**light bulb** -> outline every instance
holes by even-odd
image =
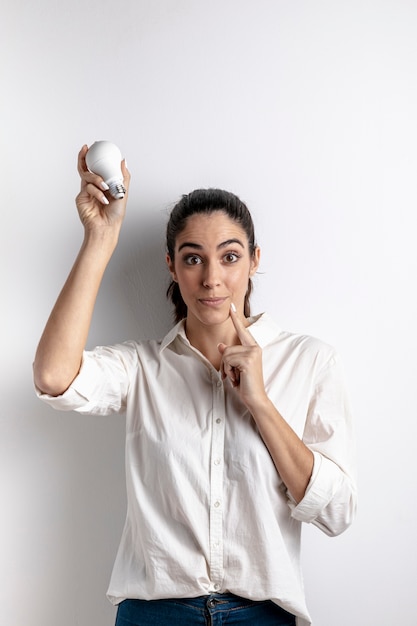
[[[120,199],[124,197],[126,190],[123,183],[123,175],[121,169],[121,164],[122,156],[118,147],[113,143],[109,141],[97,141],[91,145],[86,154],[86,164],[90,172],[100,175],[109,187],[110,194],[116,199]]]

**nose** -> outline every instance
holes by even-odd
[[[203,284],[207,289],[211,289],[221,284],[220,269],[218,263],[212,262],[207,262],[205,265],[205,269],[203,277]]]

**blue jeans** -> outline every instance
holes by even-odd
[[[214,594],[195,598],[156,600],[149,601],[141,600],[125,600],[119,604],[117,614],[115,626],[276,626],[295,626],[295,617],[269,600],[256,602],[230,594]]]

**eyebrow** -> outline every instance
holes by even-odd
[[[233,244],[237,244],[243,248],[244,248],[244,245],[241,240],[236,238],[232,238],[225,241],[221,243],[217,246],[217,249],[221,249]],[[180,252],[183,248],[188,247],[189,247],[193,249],[199,250],[203,249],[203,245],[192,242],[183,242],[179,247],[178,252]]]

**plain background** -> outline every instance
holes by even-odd
[[[357,425],[360,501],[357,523],[342,536],[332,539],[307,526],[304,535],[304,568],[308,602],[316,626],[416,624],[415,599],[417,568],[415,531],[416,507],[416,341],[417,3],[413,0],[290,1],[284,0],[91,0],[17,0],[1,5],[0,42],[1,86],[0,113],[2,226],[1,231],[2,318],[1,329],[2,380],[0,434],[0,623],[15,626],[112,626],[115,612],[105,594],[125,515],[123,418],[89,418],[55,412],[34,398],[31,363],[42,328],[81,243],[82,233],[73,201],[79,186],[75,160],[82,144],[108,138],[120,146],[133,176],[127,217],[119,247],[103,282],[88,345],[163,335],[171,325],[171,313],[165,301],[164,228],[169,210],[180,195],[196,187],[219,186],[235,192],[249,204],[257,226],[257,237],[263,251],[261,269],[255,281],[253,312],[268,310],[285,329],[315,335],[336,346],[343,358]]]

